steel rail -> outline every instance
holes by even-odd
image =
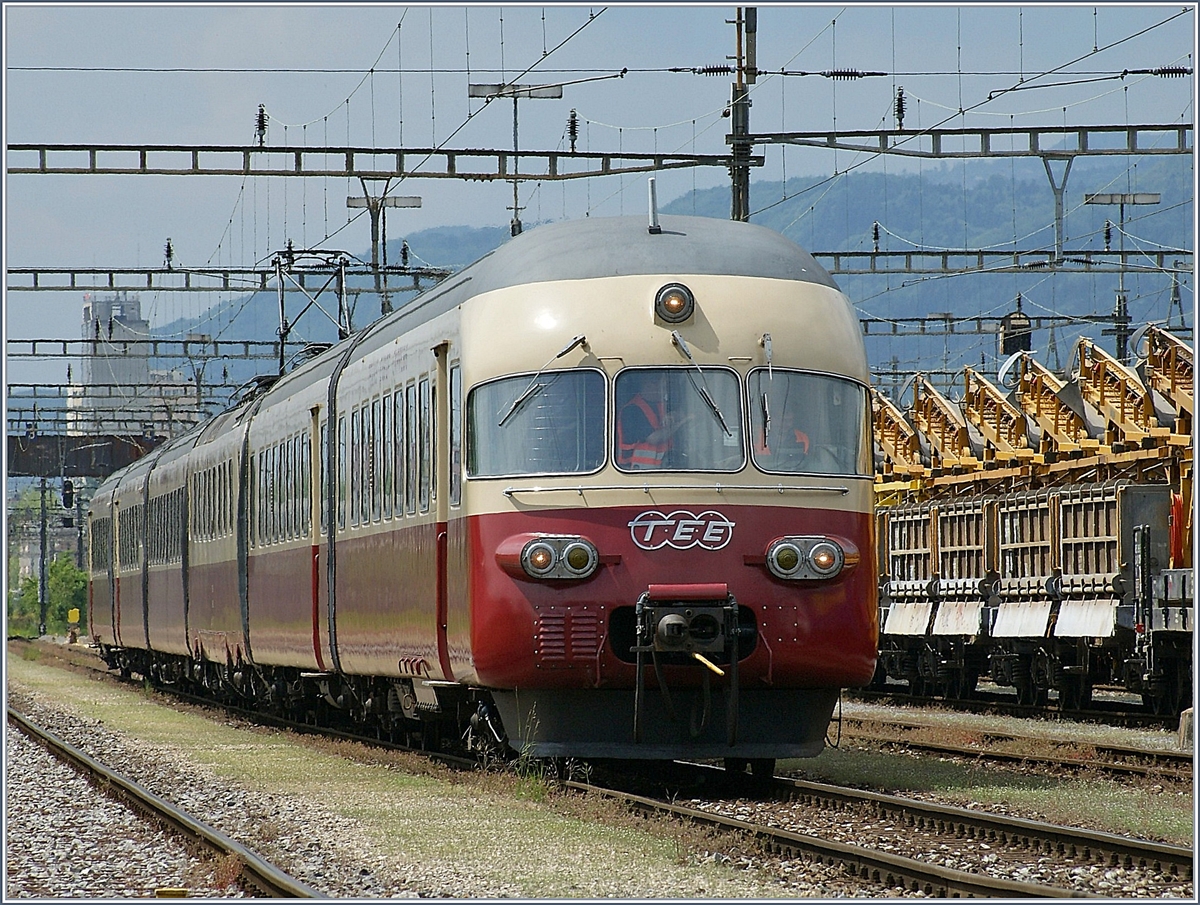
[[[83,752],[33,722],[26,716],[8,706],[7,717],[25,733],[40,743],[59,759],[66,761],[96,780],[100,786],[141,810],[162,821],[187,838],[197,840],[220,855],[231,855],[238,860],[243,882],[271,898],[325,898],[324,894],[292,877],[220,831],[196,819],[179,808],[123,775],[109,769]]]
[[[885,733],[890,729],[895,731],[930,730],[938,728],[922,723],[888,723],[878,720],[843,717],[843,737],[870,741],[975,758],[1084,768],[1118,774],[1132,774],[1171,779],[1192,779],[1192,755],[1184,752],[1133,748],[1082,740],[1075,742],[1065,740],[980,730],[973,730],[986,742],[1001,743],[1005,741],[1031,742],[1043,745],[1092,749],[1098,754],[1110,755],[1108,759],[1063,756],[1059,754],[1044,755],[998,750],[987,747],[915,740]],[[1153,762],[1149,764],[1111,759],[1117,757]],[[874,726],[883,732],[869,730],[865,726]]]
[[[569,788],[622,801],[645,813],[671,816],[727,832],[743,833],[760,841],[774,854],[784,857],[804,856],[824,865],[840,866],[859,878],[893,887],[899,886],[935,897],[1090,898],[1086,894],[1058,887],[1050,887],[959,871],[872,849],[828,840],[713,814],[633,794],[572,781],[564,783]]]
[[[865,806],[879,812],[899,815],[915,828],[929,828],[970,838],[991,839],[1033,850],[1106,861],[1114,866],[1151,868],[1186,879],[1193,878],[1194,851],[1190,848],[1121,836],[1115,834],[978,811],[803,780],[778,777],[774,780],[790,795],[808,801]]]

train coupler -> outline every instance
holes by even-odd
[[[675,722],[675,707],[661,667],[693,664],[705,668],[703,684],[706,701],[705,722],[709,711],[707,701],[712,673],[723,679],[727,673],[714,660],[728,660],[729,702],[727,720],[729,744],[734,746],[737,736],[739,636],[738,604],[725,583],[699,583],[695,584],[652,584],[639,597],[635,607],[636,641],[633,647],[636,658],[636,677],[634,707],[634,742],[641,743],[645,701],[645,677],[647,655],[655,673],[669,718]],[[703,728],[692,727],[692,734],[697,735]]]

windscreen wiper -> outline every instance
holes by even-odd
[[[570,342],[538,370],[522,393],[516,397],[498,422],[498,426],[502,427],[515,414],[534,396],[549,384],[537,381],[544,370],[554,361],[564,356],[577,347],[586,344],[586,337],[581,334],[575,336]]]
[[[709,393],[703,369],[695,362],[686,343],[677,330],[673,330],[671,336],[673,342],[681,352],[699,373],[702,385],[696,388],[719,422],[726,435],[733,436],[719,408]]]

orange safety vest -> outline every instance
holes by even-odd
[[[670,446],[669,438],[665,438],[657,443],[650,442],[648,438],[632,443],[627,443],[623,435],[622,418],[618,417],[617,421],[618,445],[618,464],[625,466],[652,467],[660,467]],[[640,394],[634,396],[625,406],[637,405],[646,418],[652,433],[661,427],[661,414],[655,411]]]

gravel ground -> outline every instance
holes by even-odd
[[[885,897],[904,893],[852,877],[837,868],[764,857],[756,849],[732,855],[719,851],[688,851],[677,842],[672,856],[630,867],[647,846],[645,837],[634,838],[635,851],[605,849],[594,842],[613,839],[613,832],[580,826],[578,842],[562,839],[562,849],[521,849],[520,819],[554,820],[548,812],[531,811],[527,803],[512,803],[508,815],[491,816],[482,807],[469,850],[450,839],[440,856],[415,859],[370,845],[368,828],[312,796],[274,794],[222,779],[173,748],[127,737],[15,681],[9,676],[9,702],[42,726],[257,851],[289,873],[332,898],[433,897],[537,897],[520,875],[553,862],[557,886],[546,893],[557,897],[708,898]],[[190,886],[194,895],[216,894],[188,873],[169,874],[156,851],[143,842],[145,828],[115,823],[115,806],[93,796],[93,807],[77,807],[72,798],[48,800],[41,790],[66,784],[55,778],[9,788],[10,895],[143,896],[159,885]],[[53,887],[43,880],[48,862],[82,863],[80,856],[60,857],[63,815],[69,811],[82,826],[70,829],[92,870],[65,876]],[[411,813],[396,815],[395,832],[425,834],[454,833],[452,812],[441,813],[444,824],[414,825]],[[20,842],[19,855],[12,842],[22,826],[36,827]],[[353,765],[347,760],[345,769],[387,770],[384,765]],[[9,769],[10,777],[19,772],[15,758]],[[10,745],[21,743],[10,729]]]
[[[6,854],[7,881],[4,898],[127,898],[153,896],[157,888],[187,888],[191,897],[237,896],[238,890],[217,885],[213,861],[192,856],[179,838],[165,833],[137,813],[101,793],[84,778],[14,727],[8,726],[5,737],[7,821]]]

